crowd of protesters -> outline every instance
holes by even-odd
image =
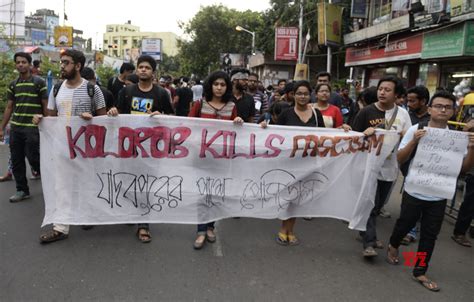
[[[383,207],[389,200],[400,170],[404,177],[410,172],[410,163],[416,152],[418,142],[427,133],[424,127],[448,129],[448,121],[456,114],[457,100],[453,94],[441,89],[431,96],[426,87],[417,86],[406,89],[398,77],[386,76],[379,80],[377,86],[357,91],[355,101],[349,95],[349,87],[344,87],[337,92],[331,84],[331,74],[322,71],[316,75],[314,87],[307,81],[294,82],[288,79],[280,79],[275,86],[264,87],[258,75],[245,69],[239,69],[228,72],[218,71],[211,73],[204,82],[186,77],[175,79],[168,75],[156,76],[156,60],[146,55],[139,57],[136,66],[124,62],[118,76],[112,78],[103,86],[98,85],[94,70],[85,66],[85,58],[82,52],[70,49],[61,53],[60,64],[62,81],[55,85],[48,95],[45,81],[37,75],[37,66],[33,67],[31,55],[21,52],[15,54],[14,59],[19,76],[8,86],[7,103],[0,129],[0,140],[9,138],[11,159],[6,173],[0,178],[0,182],[14,180],[16,184],[16,193],[8,199],[13,203],[30,198],[25,158],[29,161],[33,179],[40,179],[39,133],[37,127],[43,116],[78,116],[86,120],[102,115],[116,116],[124,114],[172,115],[227,120],[237,124],[258,123],[264,129],[270,124],[293,126],[338,128],[345,131],[358,131],[367,136],[374,135],[376,128],[397,131],[402,139],[384,163],[377,177],[377,187],[374,204],[365,231],[359,233],[363,257],[370,258],[378,256],[377,249],[386,249],[386,261],[393,265],[399,264],[399,246],[419,240],[418,252],[425,256],[416,260],[412,277],[430,291],[438,291],[441,287],[425,275],[427,270],[442,223],[447,200],[404,189],[401,204],[401,210],[387,245],[378,238],[376,230],[377,216],[390,217]],[[469,141],[461,171],[465,178],[466,190],[452,237],[455,242],[466,247],[472,247],[466,235],[474,214],[474,133],[469,133]],[[296,218],[291,218],[283,221],[281,227],[276,236],[276,242],[281,245],[292,246],[301,243],[294,230]],[[193,245],[195,249],[201,249],[206,242],[215,243],[214,222],[197,225],[197,236]],[[48,243],[68,238],[69,225],[54,224],[53,228],[39,235],[41,243]],[[145,244],[153,239],[148,224],[138,224],[136,237]],[[464,131],[474,132],[474,119],[464,125]],[[82,226],[86,229],[92,226]]]

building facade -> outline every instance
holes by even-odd
[[[474,86],[474,0],[425,0],[420,2],[401,0],[353,0],[351,14],[354,32],[344,35],[344,43],[346,47],[346,59],[345,66],[353,68],[354,78],[363,81],[364,87],[375,86],[379,79],[385,75],[395,75],[402,79],[407,88],[416,85],[425,85],[432,94],[438,86],[453,91],[463,82]]]
[[[141,32],[139,26],[132,25],[130,21],[125,24],[112,24],[106,25],[106,32],[103,36],[103,48],[107,55],[112,57],[121,58],[127,60],[130,55],[134,57],[141,47],[141,41],[144,39],[162,39],[162,52],[170,56],[175,56],[178,52],[178,36],[171,32]]]

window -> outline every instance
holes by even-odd
[[[128,44],[128,40],[125,39],[121,42],[123,42],[123,45],[127,45]]]

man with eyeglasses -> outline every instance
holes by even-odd
[[[399,264],[398,249],[404,236],[410,229],[414,227],[417,221],[421,218],[420,238],[419,242],[417,255],[421,254],[425,255],[425,259],[417,259],[414,267],[413,274],[414,278],[422,285],[430,291],[440,291],[438,285],[426,276],[429,262],[433,252],[436,240],[442,225],[447,200],[434,196],[429,196],[410,190],[405,187],[402,198],[400,217],[397,220],[391,235],[387,256],[387,261],[391,264]],[[456,100],[453,95],[445,91],[441,91],[434,94],[429,104],[428,112],[430,116],[428,127],[444,129],[448,129],[447,121],[454,115]],[[426,130],[420,129],[417,124],[408,129],[398,149],[397,160],[401,164],[410,159],[412,153],[416,153],[417,146],[421,138],[426,134]],[[462,164],[461,173],[469,171],[474,165],[474,133],[468,133],[469,140],[467,154],[464,159]],[[474,130],[474,121],[472,121],[466,126],[465,131]]]
[[[30,73],[32,58],[30,54],[22,52],[17,52],[14,56],[14,61],[19,77],[11,82],[7,90],[7,105],[0,128],[0,141],[2,141],[4,134],[3,130],[9,122],[11,123],[10,142],[10,150],[11,154],[12,170],[16,183],[16,193],[8,199],[11,202],[18,202],[30,197],[30,193],[26,176],[26,169],[25,156],[26,156],[33,170],[39,173],[40,169],[39,140],[39,132],[36,124],[32,123],[32,119],[35,114],[42,114],[46,113],[47,99],[47,89],[44,80]]]
[[[106,115],[106,106],[104,98],[99,86],[93,85],[93,93],[88,92],[89,88],[88,81],[82,78],[80,74],[84,67],[86,58],[80,50],[68,49],[61,53],[60,62],[61,77],[65,80],[58,86],[51,90],[48,101],[48,116],[61,116],[65,117],[78,116],[85,120],[91,120],[94,116]],[[69,225],[59,224],[53,224],[53,228],[44,232],[40,236],[41,243],[48,243],[68,238],[69,231]],[[33,121],[36,125],[41,121],[42,115],[35,115]]]

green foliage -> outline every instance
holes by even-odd
[[[7,103],[7,89],[10,82],[15,79],[18,75],[15,68],[15,64],[12,56],[6,53],[0,53],[0,75],[1,73],[0,80],[0,120],[4,119],[3,118],[3,113]]]
[[[46,78],[49,70],[50,71],[51,70],[53,78],[55,78],[56,79],[60,77],[60,67],[59,63],[55,62],[51,62],[51,60],[47,57],[43,57],[42,60],[40,68],[41,68],[42,74],[43,77]]]
[[[115,70],[111,67],[101,65],[96,68],[96,74],[99,79],[102,86],[106,87],[107,84],[109,79],[115,76]]]
[[[177,56],[169,56],[163,53],[162,56],[162,61],[159,63],[158,68],[158,74],[161,75],[171,75],[174,77],[179,77],[180,75],[180,65]]]
[[[235,31],[235,27],[238,25],[253,31],[258,32],[262,31],[264,27],[264,22],[261,13],[249,11],[240,12],[234,9],[230,9],[221,5],[214,5],[212,6],[202,7],[200,10],[189,23],[181,25],[185,33],[190,36],[191,41],[185,41],[183,40],[179,42],[180,51],[178,60],[182,74],[195,74],[199,76],[206,76],[208,72],[219,68],[221,53],[238,53],[251,54],[252,37],[249,33]],[[258,40],[259,38],[257,33],[256,38],[256,45],[258,50],[259,45]]]

